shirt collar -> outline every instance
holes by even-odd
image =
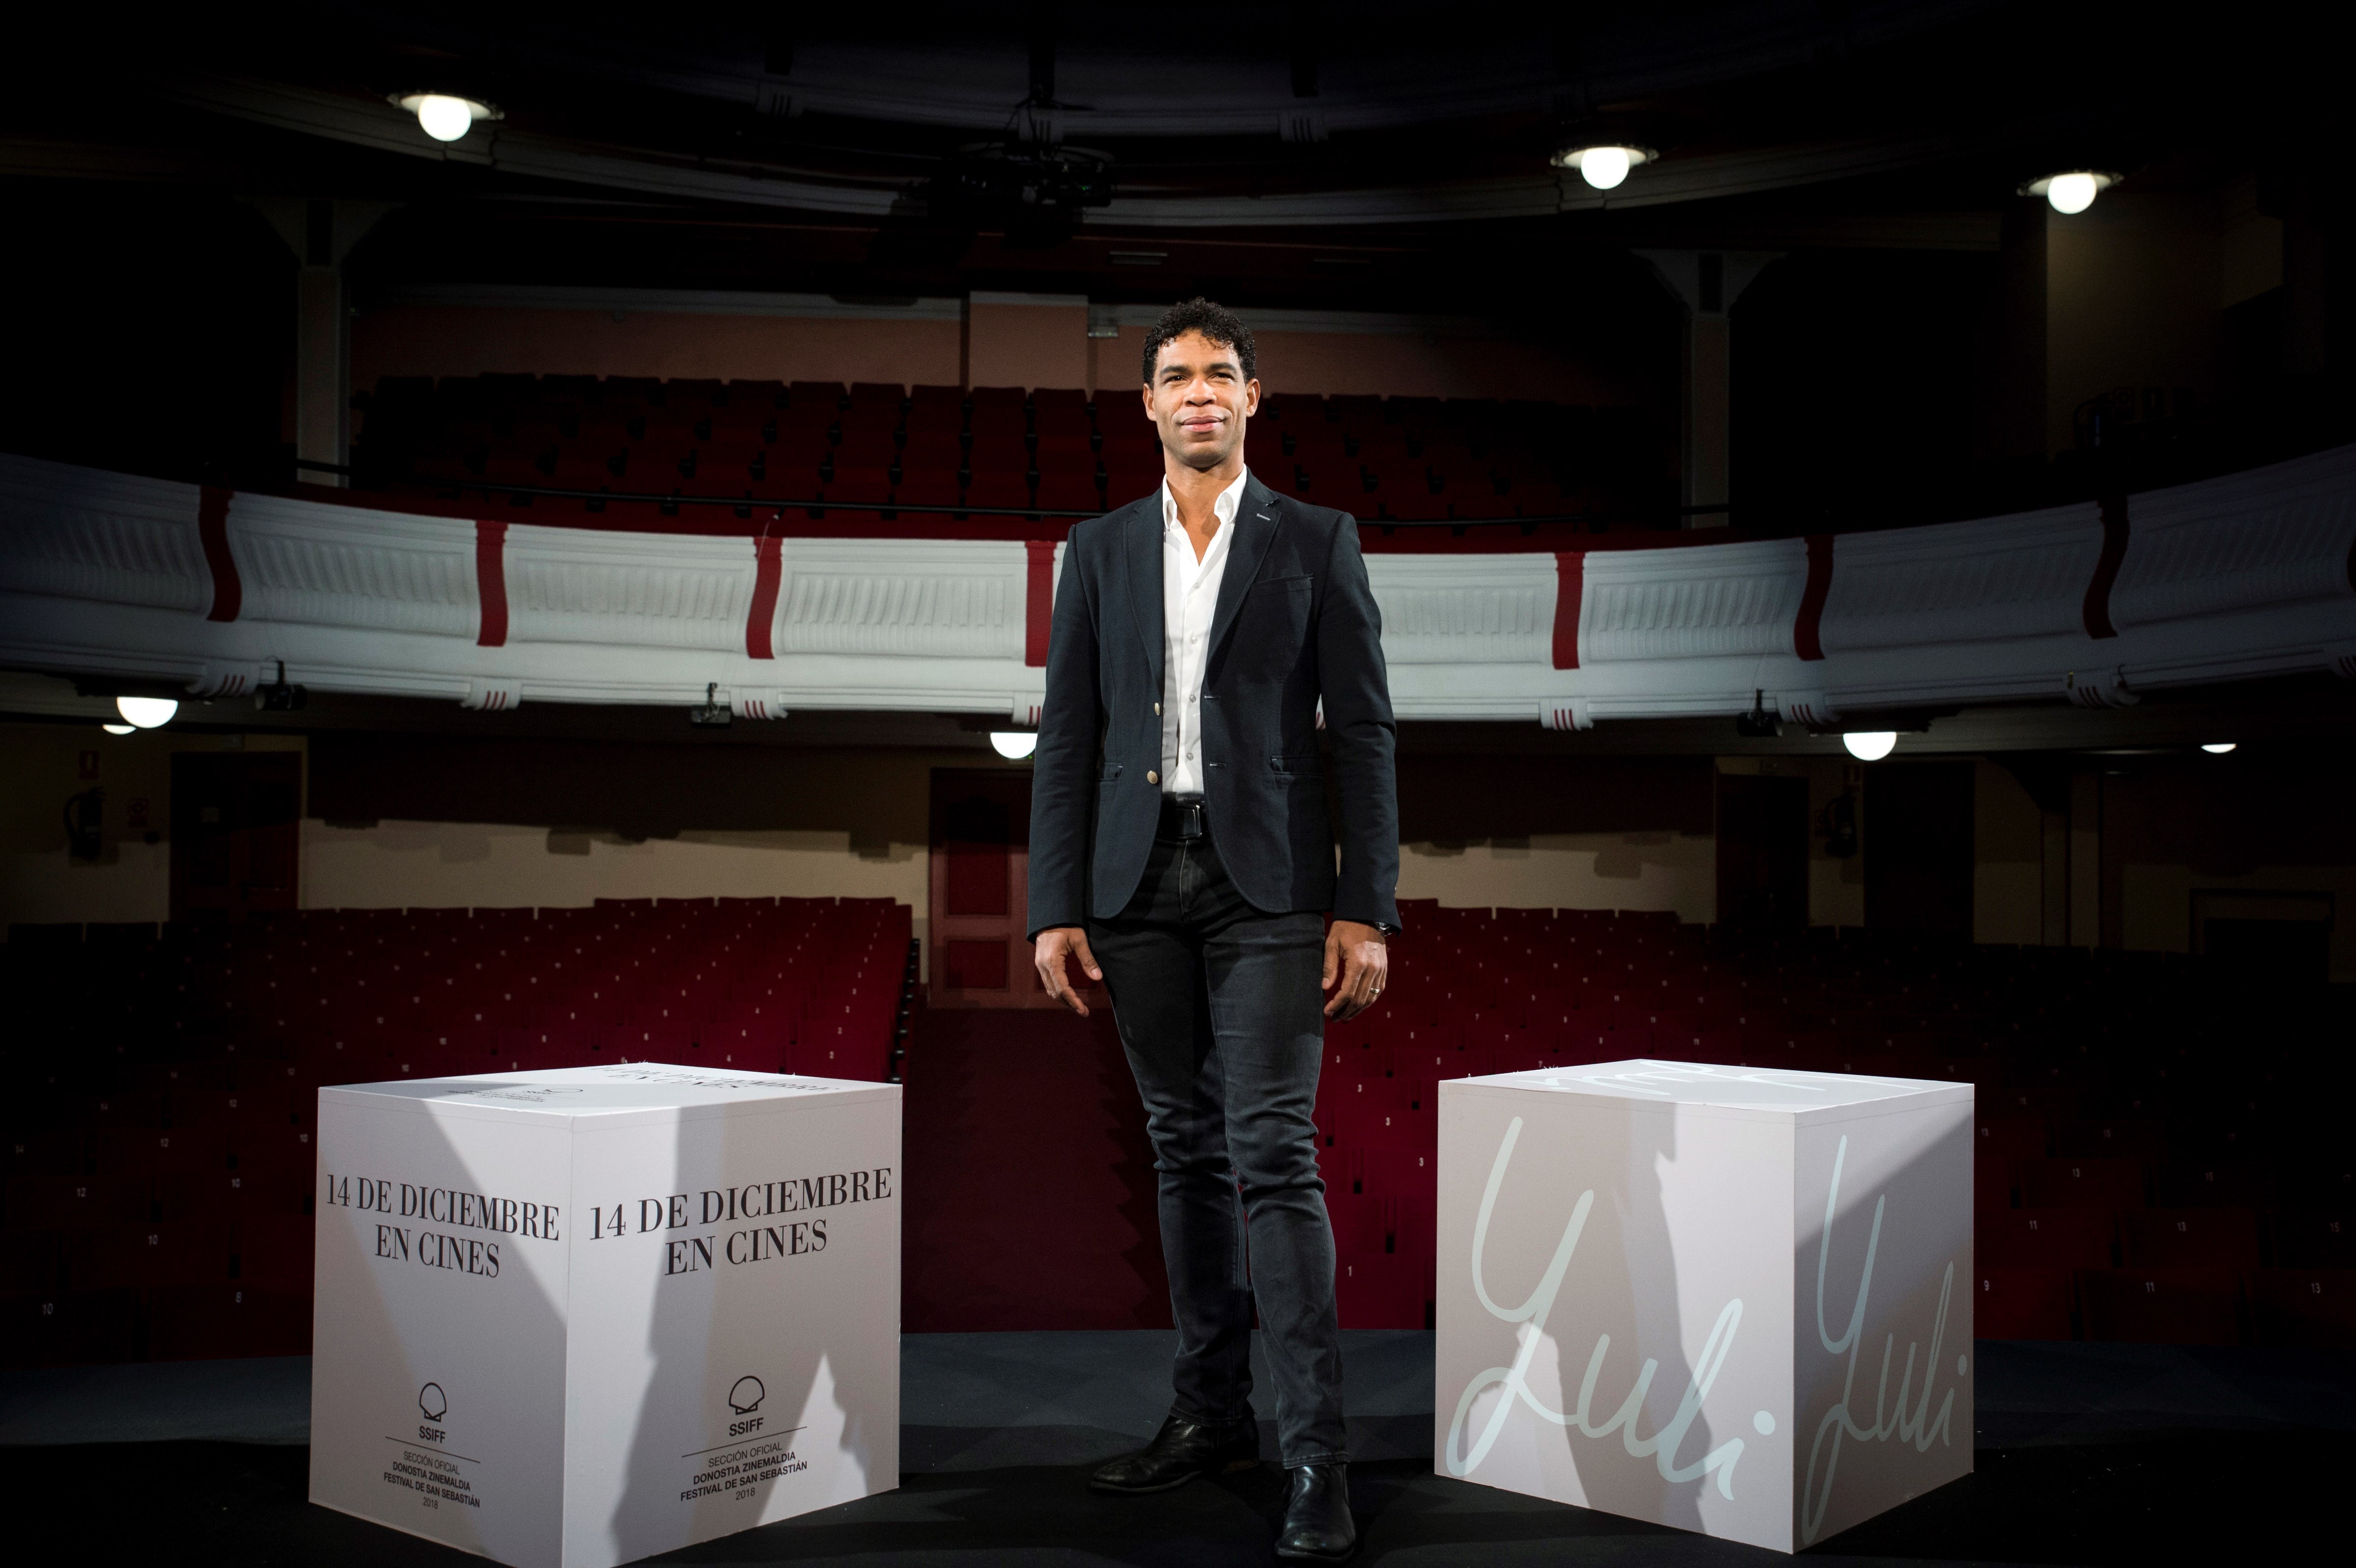
[[[1226,537],[1240,509],[1243,490],[1250,476],[1248,466],[1215,498],[1215,513],[1221,526],[1211,541],[1215,546]],[[1160,495],[1165,533],[1181,528],[1173,497],[1166,475],[1161,486]]]

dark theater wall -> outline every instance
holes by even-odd
[[[0,249],[0,288],[16,305],[7,327],[6,374],[0,377],[0,448],[51,458],[187,479],[241,472],[275,459],[288,427],[294,325],[294,258],[256,211],[235,202],[119,185],[76,190],[19,185],[8,197],[13,242]]]

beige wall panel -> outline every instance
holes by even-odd
[[[959,382],[960,329],[958,322],[712,315],[654,312],[610,312],[397,304],[364,313],[354,324],[353,377],[356,389],[370,389],[384,376],[471,376],[487,373],[544,374],[955,385]]]
[[[1441,846],[1411,843],[1403,847],[1398,897],[1438,900],[1445,907],[1567,908],[1674,911],[1684,923],[1708,922],[1715,918],[1715,853],[1713,838],[1661,834],[1533,836],[1530,839]]]

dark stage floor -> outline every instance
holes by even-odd
[[[2306,1555],[2356,1448],[2356,1358],[2318,1352],[1982,1341],[1977,1348],[1977,1473],[1812,1550],[1829,1561],[2129,1563]],[[1274,1467],[1148,1499],[1101,1499],[1084,1488],[1088,1464],[1149,1435],[1167,1401],[1165,1330],[909,1335],[904,1341],[904,1483],[899,1491],[746,1532],[654,1561],[723,1563],[1264,1563],[1282,1493]],[[339,1568],[469,1561],[458,1553],[305,1504],[307,1360],[163,1363],[0,1373],[0,1444],[6,1444],[11,1556],[17,1562],[335,1563]],[[1430,1336],[1362,1331],[1347,1336],[1356,1503],[1367,1540],[1360,1562],[1407,1564],[1728,1563],[1772,1555],[1432,1476]]]

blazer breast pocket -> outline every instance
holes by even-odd
[[[1253,583],[1246,595],[1239,618],[1238,633],[1248,633],[1251,642],[1261,647],[1280,651],[1296,649],[1306,640],[1313,595],[1313,578],[1306,574],[1265,580]]]

